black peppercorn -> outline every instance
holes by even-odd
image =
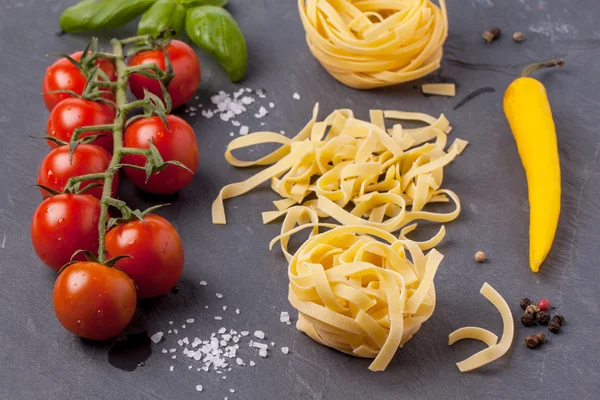
[[[557,321],[555,320],[551,320],[548,326],[548,330],[553,333],[555,334],[559,333],[561,328],[561,324]]]
[[[552,317],[552,321],[556,321],[557,323],[561,325],[564,324],[565,320],[565,318],[561,315],[556,315]]]
[[[522,300],[521,298],[520,305],[521,309],[526,310],[526,308],[533,302],[528,298],[523,298]]]
[[[543,332],[542,334],[541,332],[536,334],[536,338],[537,338],[540,344],[541,344],[545,343],[546,339],[546,337]]]
[[[534,324],[535,320],[534,314],[526,313],[521,317],[521,323],[525,326],[531,326]]]
[[[525,343],[527,347],[532,349],[536,348],[539,344],[540,343],[539,340],[536,335],[528,335],[525,340]]]
[[[492,27],[494,28],[490,29],[490,34],[491,32],[493,36],[494,35],[495,38],[499,38],[501,35],[501,29],[497,27]]]
[[[547,325],[550,321],[550,315],[548,312],[544,311],[539,311],[541,312],[536,313],[536,320],[539,324],[543,325]]]

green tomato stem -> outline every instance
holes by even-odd
[[[105,234],[108,212],[108,208],[111,202],[107,199],[111,199],[111,192],[114,176],[118,171],[117,167],[121,161],[123,144],[123,127],[127,113],[125,107],[127,103],[126,94],[129,75],[126,73],[127,67],[124,60],[123,45],[125,41],[122,42],[116,39],[112,39],[111,42],[117,74],[116,89],[116,101],[118,112],[112,128],[113,140],[113,155],[109,167],[105,173],[102,195],[100,219],[98,227],[99,235],[98,260],[102,263],[105,261],[106,252],[105,245]]]
[[[106,177],[107,172],[104,172],[100,173],[95,173],[77,176],[69,178],[69,179],[66,186],[68,188],[73,186],[78,183],[90,180],[103,179],[107,178]]]
[[[148,156],[150,155],[150,151],[148,149],[132,148],[122,147],[119,152],[120,156],[127,155],[141,155]]]

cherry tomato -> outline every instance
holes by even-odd
[[[69,160],[69,150],[68,146],[61,146],[51,151],[43,160],[39,170],[37,181],[38,184],[54,190],[58,192],[62,192],[67,183],[69,178],[88,174],[104,172],[109,166],[111,156],[107,151],[100,147],[93,145],[79,144],[72,155],[72,161]],[[102,185],[88,190],[83,193],[89,194],[99,199],[102,197]],[[114,174],[111,197],[115,197],[118,189],[118,174]],[[82,189],[93,183],[103,184],[103,180],[97,179],[83,182],[80,187]],[[44,197],[49,194],[46,190],[39,188]]]
[[[108,104],[75,98],[69,98],[60,102],[51,112],[47,124],[47,134],[68,143],[76,128],[97,125],[105,125],[114,123],[115,113],[114,107]],[[98,132],[86,132],[79,137],[83,137],[100,134],[106,135],[96,139],[93,143],[105,149],[112,154],[113,146],[113,139],[111,131],[100,131]],[[48,140],[49,148],[56,148],[58,145]]]
[[[67,267],[58,275],[53,291],[53,305],[57,318],[66,330],[78,336],[93,340],[105,340],[119,335],[130,322],[134,314],[136,306],[136,291],[133,281],[122,271],[94,262],[78,262]]]
[[[151,139],[165,161],[177,160],[190,169],[193,173],[179,166],[169,165],[163,170],[151,176],[147,182],[145,172],[134,168],[124,168],[126,174],[136,186],[151,193],[164,194],[173,193],[179,191],[190,183],[197,169],[199,157],[197,144],[194,132],[190,125],[182,119],[173,115],[167,115],[166,117],[170,132],[166,129],[161,119],[157,116],[137,120],[126,129],[124,137],[125,146],[135,148],[149,148],[149,143]],[[146,162],[146,157],[141,155],[125,155],[121,161],[125,164],[144,166]]]
[[[42,85],[43,98],[47,108],[50,111],[61,101],[72,96],[66,93],[61,93],[51,94],[46,92],[58,90],[71,90],[78,94],[82,94],[87,81],[83,73],[66,58],[61,58],[47,68]],[[96,63],[107,75],[111,81],[115,81],[117,77],[116,68],[113,62],[105,59],[99,59]],[[79,51],[69,55],[76,61],[80,61],[83,52]]]
[[[114,265],[129,275],[134,281],[138,289],[138,298],[148,298],[160,296],[170,291],[177,283],[182,273],[184,262],[184,253],[181,239],[175,228],[167,220],[157,215],[149,214],[144,217],[144,221],[134,221],[119,225],[109,231],[106,235],[106,248],[108,257],[115,257],[121,255],[129,255],[134,258],[123,258]]]
[[[193,49],[185,43],[174,39],[166,48],[167,54],[172,65],[175,76],[174,77],[167,88],[172,100],[172,108],[175,109],[182,105],[192,98],[198,87],[201,79],[200,65],[197,57]],[[152,93],[158,96],[162,99],[162,93],[160,85],[157,81],[138,74],[133,74],[129,80],[129,85],[132,93],[139,99],[144,98],[144,87]],[[128,62],[129,66],[134,66],[154,63],[163,70],[166,70],[163,49],[145,51],[137,54],[131,57]]]
[[[79,195],[61,194],[46,199],[39,205],[33,216],[31,227],[31,237],[34,249],[42,261],[54,270],[58,270],[68,262],[77,250],[88,250],[96,254],[99,240],[98,225],[100,217],[100,201],[92,196],[83,194]],[[85,260],[84,254],[79,254],[75,260]]]

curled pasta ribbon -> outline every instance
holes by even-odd
[[[376,228],[389,232],[396,232],[417,219],[443,223],[456,219],[460,212],[460,201],[454,192],[441,188],[444,168],[464,150],[468,142],[458,139],[445,151],[450,125],[444,115],[435,118],[425,114],[394,111],[370,110],[370,122],[356,119],[351,110],[336,110],[322,121],[317,121],[318,103],[310,121],[294,138],[288,138],[276,133],[260,132],[234,139],[227,148],[225,158],[234,166],[242,167],[262,165],[268,167],[246,180],[225,186],[220,192],[212,207],[213,224],[226,224],[224,200],[241,195],[270,180],[272,189],[283,198],[274,203],[278,211],[268,211],[263,214],[263,222],[268,223],[283,215],[291,207],[300,206],[314,210],[314,215],[302,210],[302,215],[311,217],[310,223],[317,223],[320,218],[331,217],[343,225],[362,225]],[[277,150],[255,161],[243,161],[234,157],[232,151],[268,143],[282,144]],[[449,202],[456,204],[454,210],[446,213],[423,211],[427,204]],[[421,243],[424,249],[435,247],[446,231],[442,230],[433,239]],[[426,126],[410,129],[404,128],[398,121],[418,121]],[[395,120],[392,128],[386,128],[386,120]]]
[[[289,301],[298,311],[297,329],[304,332],[317,342],[355,356],[374,359],[369,368],[374,371],[384,370],[398,349],[412,337],[432,314],[436,303],[433,279],[443,256],[434,249],[425,255],[418,245],[408,240],[399,240],[389,233],[380,229],[367,226],[339,226],[326,232],[311,236],[289,260]],[[289,254],[287,250],[289,235],[314,224],[302,225],[290,231],[291,222],[281,236],[273,241],[280,240],[285,254]],[[289,213],[291,221],[297,220],[301,213],[306,213],[309,219],[312,212],[304,209]]]
[[[482,341],[488,345],[488,348],[482,350],[470,357],[456,364],[461,372],[467,372],[492,362],[501,357],[508,351],[512,343],[514,335],[514,323],[510,309],[504,298],[493,288],[487,283],[484,284],[479,292],[494,305],[500,313],[503,323],[503,331],[502,336],[499,342],[497,336],[491,332],[485,329],[476,327],[464,327],[452,332],[449,336],[449,346],[461,339],[473,339]]]
[[[359,89],[368,89],[392,85],[417,79],[438,69],[443,55],[443,45],[448,35],[448,21],[445,0],[439,0],[440,8],[429,0],[363,0],[359,1],[337,0],[298,0],[299,13],[306,33],[307,44],[312,54],[333,77],[348,86]]]

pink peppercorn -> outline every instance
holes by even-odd
[[[550,307],[550,303],[548,299],[541,299],[540,301],[539,299],[538,305],[539,309],[543,311],[547,311]]]

